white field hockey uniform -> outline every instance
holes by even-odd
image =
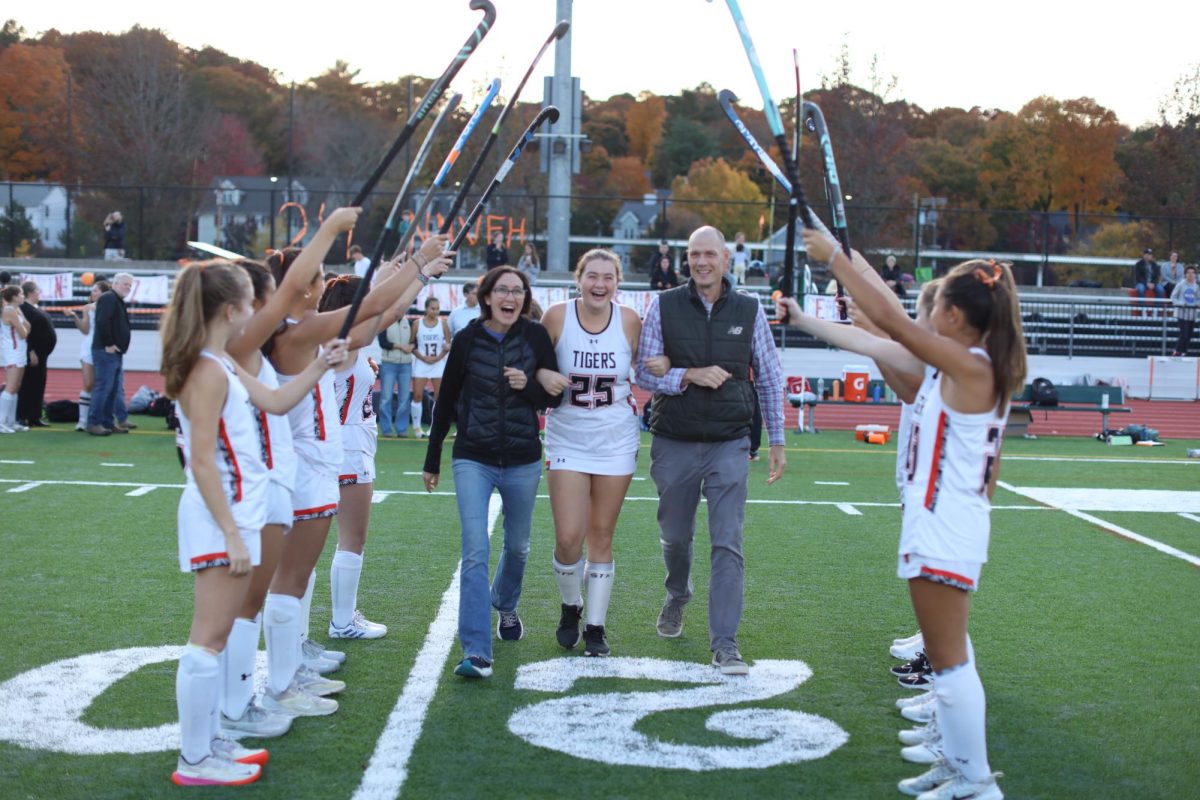
[[[82,339],[80,347],[79,360],[84,363],[93,364],[92,345],[94,340],[95,324],[95,308],[93,303],[92,307],[87,310],[88,327],[88,331]]]
[[[448,347],[445,338],[443,327],[443,321],[439,318],[434,327],[426,327],[423,316],[413,325],[417,333],[415,351],[427,357],[435,356]],[[414,358],[412,365],[412,378],[442,378],[447,358],[442,358],[432,365]]]
[[[559,405],[548,414],[546,426],[546,451],[551,468],[597,475],[631,475],[635,470],[640,441],[640,429],[636,406],[631,395],[629,379],[632,367],[632,351],[624,331],[620,305],[612,301],[610,323],[601,331],[593,333],[583,328],[578,319],[576,300],[565,309],[563,329],[555,348],[560,370],[570,382]]]
[[[266,524],[283,525],[285,533],[291,529],[293,520],[292,493],[295,481],[296,457],[290,424],[286,416],[270,414],[255,407],[256,421],[260,439],[261,454],[268,470],[270,480],[268,511]],[[262,359],[257,379],[272,390],[279,387],[278,375],[265,355]]]
[[[0,367],[26,367],[28,360],[28,349],[27,340],[19,335],[15,326],[0,320]],[[23,317],[17,307],[12,307],[16,314]]]
[[[238,378],[232,364],[205,350],[200,355],[222,364],[227,380],[227,392],[218,422],[215,459],[220,484],[242,538],[250,554],[252,565],[259,565],[261,557],[261,529],[265,521],[268,501],[268,471],[261,457],[258,432],[248,391]],[[177,402],[176,411],[180,423],[185,464],[186,484],[178,509],[179,562],[181,571],[192,572],[211,567],[226,566],[230,563],[224,535],[200,493],[191,469],[191,423]]]
[[[914,403],[911,436],[907,452],[904,492],[904,517],[899,553],[898,576],[904,578],[920,577],[974,591],[977,587],[982,564],[986,562],[990,531],[990,502],[986,493],[1001,447],[1005,420],[997,407],[988,412],[968,414],[949,409],[942,398],[942,373],[928,366],[922,389]],[[972,353],[987,355],[981,348],[971,348]]]
[[[342,460],[341,427],[338,423],[333,374],[326,370],[315,386],[287,413],[297,457],[292,499],[293,521],[333,516],[337,514],[338,494],[338,469]],[[296,377],[277,373],[280,384],[285,384]],[[296,324],[296,320],[288,319],[287,324]]]
[[[372,390],[379,370],[360,348],[350,368],[343,372],[334,373],[334,381],[339,418],[342,428],[343,458],[338,478],[340,485],[369,484],[374,481],[374,465],[378,436]]]

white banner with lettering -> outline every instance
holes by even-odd
[[[164,305],[168,303],[170,279],[166,276],[134,276],[131,292],[125,301],[131,303],[158,304]]]
[[[41,291],[41,302],[52,301],[69,300],[73,297],[72,288],[73,273],[66,272],[53,274],[29,274],[21,273],[20,282],[32,281],[38,284]]]

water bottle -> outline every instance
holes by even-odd
[[[873,403],[879,403],[881,399],[881,388],[879,384],[876,384],[873,389]]]
[[[825,383],[823,378],[818,379],[817,396],[818,400],[825,400]]]

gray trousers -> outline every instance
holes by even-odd
[[[710,647],[714,651],[722,647],[736,647],[736,635],[743,609],[744,565],[742,551],[742,537],[749,471],[749,442],[748,438],[712,443],[689,442],[654,436],[651,449],[651,474],[660,498],[657,515],[666,570],[665,584],[668,602],[684,605],[692,598],[693,588],[690,576],[695,530],[695,518],[701,492],[707,501],[711,547],[711,582],[709,596]]]

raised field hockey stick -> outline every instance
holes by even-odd
[[[792,183],[762,147],[753,134],[744,124],[733,105],[739,98],[729,89],[722,89],[717,96],[722,109],[728,119],[760,161],[789,196],[792,194]]]
[[[556,106],[543,107],[526,129],[465,221],[447,249],[451,251],[456,251],[495,190],[499,187],[520,156],[523,150],[543,123],[548,121],[552,124],[558,121],[560,113]]]
[[[798,49],[793,48],[793,55],[795,75],[796,92],[795,97],[795,112],[796,116],[794,121],[793,140],[793,159],[798,167],[802,130],[802,115],[801,110],[802,98],[800,72],[798,53]]]
[[[496,15],[495,6],[488,0],[471,0],[469,7],[474,10],[482,10],[485,16],[443,73],[431,86],[424,99],[410,117],[388,151],[361,188],[350,205],[361,206],[373,190],[385,171],[447,88],[449,84],[486,35],[494,23]],[[358,309],[356,304],[350,316]]]
[[[851,252],[848,234],[845,206],[830,138],[822,111],[815,103],[804,101],[803,106],[807,127],[818,135],[823,156],[824,179],[834,231],[845,255],[850,258]]]
[[[373,276],[373,271],[381,261],[389,246],[389,240],[398,227],[398,210],[415,176],[422,168],[430,150],[436,134],[442,123],[457,107],[463,96],[459,93],[454,93],[440,111],[428,131],[414,159],[390,210],[384,227],[371,258],[369,273]]]
[[[485,96],[463,129],[423,198],[414,215],[413,223],[405,233],[396,249],[396,253],[403,252],[414,236],[418,225],[428,210],[437,191],[442,185],[448,173],[462,152],[468,140],[480,121],[495,99],[500,89],[500,78],[494,78]]]
[[[570,29],[570,23],[564,20],[557,24],[536,55],[497,119],[479,154],[472,165],[457,194],[438,232],[444,234],[449,231],[466,197],[491,149],[497,140],[500,131],[509,113],[516,105],[522,91],[541,58],[552,43],[562,37]]]
[[[372,277],[384,252],[386,234],[381,238],[366,274],[358,286],[339,334],[339,338],[346,338],[352,327],[364,297],[369,289]],[[438,181],[442,180],[457,157],[470,134],[499,89],[499,82],[497,78],[493,83],[485,100],[472,116],[463,132],[459,137],[438,174]],[[397,249],[402,250],[411,239],[415,231],[419,217],[415,216]],[[419,213],[424,213],[433,191],[432,188],[423,202]],[[399,196],[393,208],[393,213],[400,200]]]

